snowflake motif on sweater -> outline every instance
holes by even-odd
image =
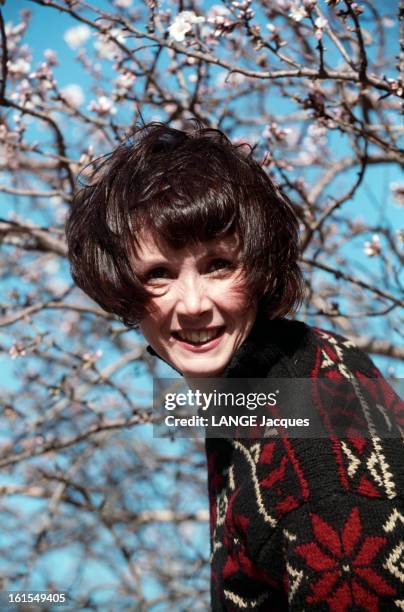
[[[399,436],[383,439],[374,434],[367,398],[372,397],[373,402],[386,416],[393,415],[399,434],[403,416],[403,405],[371,361],[346,338],[294,321],[281,320],[269,322],[258,321],[224,373],[225,377],[302,377],[351,380],[358,408],[369,427],[369,435],[339,438],[330,430],[324,439],[291,439],[287,437],[255,439],[206,439],[210,509],[211,557],[212,578],[211,587],[212,610],[216,612],[251,610],[263,612],[292,611],[336,612],[404,610],[404,512],[402,496],[404,481],[402,442]],[[368,395],[362,392],[370,379],[377,379],[378,384],[367,389]]]

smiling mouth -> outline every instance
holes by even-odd
[[[224,330],[224,326],[214,328],[201,330],[181,330],[172,332],[173,337],[177,339],[188,343],[197,346],[202,345],[215,339],[221,335]]]

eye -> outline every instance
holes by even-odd
[[[144,274],[144,278],[145,282],[149,282],[168,279],[172,278],[172,274],[170,270],[162,265],[157,267],[153,268],[148,271]]]
[[[234,268],[234,266],[233,262],[224,258],[216,258],[212,260],[211,260],[208,265],[207,270],[208,273],[223,272]]]

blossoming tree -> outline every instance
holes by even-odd
[[[400,308],[403,304],[401,269],[403,232],[399,225],[399,207],[404,201],[404,186],[398,174],[403,161],[399,115],[403,94],[399,54],[398,3],[342,0],[225,0],[221,3],[114,0],[23,0],[19,15],[13,2],[6,3],[0,21],[2,55],[0,97],[3,114],[0,126],[2,214],[0,219],[2,294],[0,314],[4,435],[0,440],[0,464],[7,475],[2,484],[2,527],[14,535],[0,546],[8,570],[3,573],[3,588],[68,589],[76,609],[124,609],[126,604],[138,609],[206,609],[208,573],[207,516],[201,439],[173,444],[153,441],[144,425],[153,419],[147,387],[155,371],[140,338],[75,290],[68,274],[63,226],[81,168],[115,147],[139,121],[160,120],[182,128],[193,117],[225,131],[232,139],[255,146],[254,156],[291,197],[301,225],[302,263],[306,280],[306,299],[298,318],[347,335],[374,358],[385,373],[393,372],[404,351],[400,343]],[[39,55],[30,31],[40,20],[53,26],[75,58],[67,64],[62,52],[47,47]],[[49,560],[56,557],[63,573]]]

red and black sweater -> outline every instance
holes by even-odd
[[[210,507],[211,561],[211,598],[213,611],[326,611],[335,612],[404,610],[404,512],[403,501],[404,479],[402,441],[399,436],[383,439],[370,431],[368,436],[339,438],[331,434],[321,439],[291,439],[287,437],[252,439],[206,439]],[[280,320],[267,323],[257,322],[248,338],[238,350],[224,373],[225,377],[248,378],[315,377],[378,378],[385,391],[382,410],[395,416],[395,422],[399,424],[403,406],[371,361],[349,341],[337,335],[293,321]],[[358,410],[368,409],[362,402],[358,401]]]

